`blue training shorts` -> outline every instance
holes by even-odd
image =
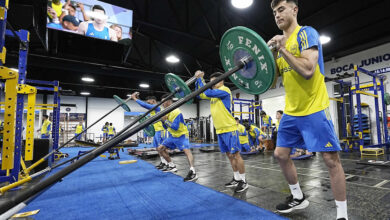
[[[166,139],[165,139],[161,145],[162,145],[168,148],[173,150],[173,149],[177,148],[181,151],[183,151],[185,149],[190,149],[188,136],[184,134],[185,135],[183,135],[179,137],[174,137],[171,135]]]
[[[222,153],[226,153],[228,152],[232,154],[237,153],[235,152],[240,152],[241,147],[239,142],[239,138],[238,131],[232,131],[234,132],[221,133],[223,134],[218,134],[218,141],[220,149],[220,150]]]
[[[334,127],[328,109],[327,109],[305,116],[293,116],[284,114],[281,119],[277,135],[277,147],[283,147],[294,148],[294,147],[306,149],[310,152],[325,152],[340,151],[341,149],[338,138],[335,133]]]
[[[154,136],[153,139],[153,147],[157,147],[156,148],[162,144],[165,139],[165,130],[160,130],[162,131],[156,131]]]

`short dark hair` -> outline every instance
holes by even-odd
[[[161,98],[161,100],[162,100],[168,97],[169,96],[170,96],[170,93],[168,93],[164,94]],[[165,101],[171,100],[174,98],[172,97],[171,97]]]
[[[266,115],[266,112],[265,111],[261,111],[260,114],[261,115]]]
[[[95,5],[92,7],[92,11],[94,11],[96,9],[104,11],[105,15],[106,13],[106,12],[104,8],[100,5]]]
[[[274,8],[275,7],[283,1],[289,2],[293,2],[294,4],[298,6],[298,0],[272,0],[271,3],[271,8]]]
[[[108,124],[111,126],[112,126],[112,123]]]
[[[212,74],[211,73],[210,79],[219,77],[224,74],[220,72],[216,72]],[[223,81],[224,83],[224,80],[220,80]]]
[[[44,114],[43,117],[44,118],[49,118],[48,115]]]
[[[221,74],[223,73],[217,72],[212,74],[211,73],[210,80],[212,78],[216,78],[224,74]]]
[[[239,118],[237,117],[235,117],[235,120],[239,120]]]
[[[283,115],[283,111],[281,110],[276,111],[281,114],[282,115]]]
[[[68,22],[72,23],[74,26],[78,27],[79,25],[79,23],[75,17],[70,15],[67,15],[63,17],[63,22],[67,21]]]
[[[154,96],[149,96],[145,98],[147,99],[145,100],[156,100],[157,102],[157,98]]]

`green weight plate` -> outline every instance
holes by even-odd
[[[233,74],[228,78],[239,88],[245,92],[251,94],[261,94],[267,91],[272,86],[275,76],[275,72],[276,68],[272,53],[265,42],[257,33],[250,29],[242,26],[237,26],[226,31],[223,36],[220,45],[220,57],[223,67],[227,72],[237,64],[239,60],[247,56],[251,56],[253,59],[245,68]]]
[[[144,127],[143,131],[147,134],[148,137],[154,137],[155,133],[155,130],[153,124],[148,125],[145,129]],[[151,116],[147,116],[143,118],[138,122],[141,123],[142,123],[150,117]]]
[[[131,110],[129,106],[127,105],[125,101],[116,95],[113,96],[113,97],[118,104],[118,105],[122,105],[121,106],[125,111],[130,112],[131,112]]]
[[[175,97],[179,99],[183,98],[191,93],[191,91],[190,89],[184,81],[178,76],[172,73],[169,73],[165,75],[165,82],[170,92],[176,92],[175,95]],[[191,100],[187,102],[187,104],[191,104],[192,102],[192,98]],[[177,89],[178,87],[178,91],[176,91]]]
[[[390,94],[389,93],[385,93],[384,98],[386,99],[384,100],[386,105],[390,105]]]

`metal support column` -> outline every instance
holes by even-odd
[[[362,121],[362,117],[361,102],[361,98],[360,93],[356,92],[356,101],[358,120],[358,128],[359,144],[360,152],[363,148],[364,144],[363,136]],[[355,83],[355,87],[356,91],[358,91],[360,90],[359,83],[360,85],[359,77],[359,73],[358,68],[355,64],[354,69]],[[351,119],[354,120],[354,118]],[[353,123],[353,122],[354,121],[350,122]]]

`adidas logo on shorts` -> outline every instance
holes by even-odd
[[[325,146],[326,148],[333,147],[333,146],[329,141]]]

